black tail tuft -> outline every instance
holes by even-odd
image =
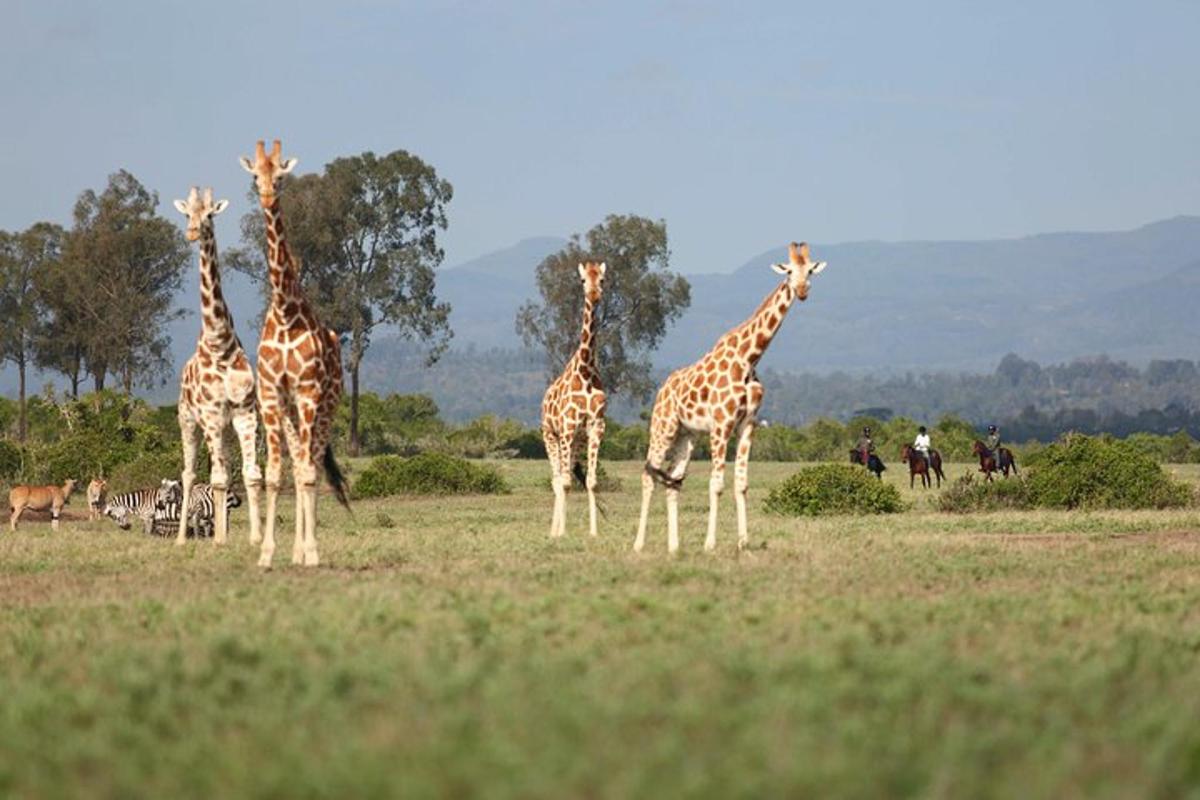
[[[675,478],[665,471],[655,467],[647,462],[644,468],[644,472],[667,489],[679,490],[683,483],[682,479]]]
[[[334,456],[332,445],[327,445],[323,460],[325,475],[339,503],[349,511],[351,510],[349,500],[349,485]]]
[[[587,473],[582,463],[578,461],[574,461],[572,468],[572,474],[575,481],[582,487],[586,488],[587,482]],[[596,501],[596,506],[602,517],[607,519],[607,513],[605,505],[601,499],[597,496]]]

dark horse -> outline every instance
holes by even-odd
[[[1018,471],[1013,454],[1008,448],[1000,447],[995,455],[991,453],[982,441],[976,440],[973,445],[973,452],[980,458],[980,471],[984,473],[987,481],[993,480],[992,473],[1001,471],[1006,479],[1009,475],[1010,469],[1013,475],[1017,475]],[[996,454],[999,458],[998,464]]]
[[[882,472],[887,468],[878,456],[873,453],[869,455],[869,462],[866,466],[869,471],[873,472],[878,479],[882,480]],[[859,450],[856,448],[849,451],[850,457],[850,463],[863,465],[862,456]]]
[[[914,488],[915,476],[920,475],[922,479],[923,487],[928,488],[932,487],[931,471],[936,476],[938,488],[945,477],[942,468],[942,460],[940,454],[937,450],[931,450],[928,464],[923,456],[909,444],[904,444],[901,453],[901,460],[908,464],[910,472],[910,488]]]

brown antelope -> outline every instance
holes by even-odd
[[[52,530],[59,530],[59,519],[63,506],[67,504],[76,484],[75,479],[67,479],[62,486],[37,486],[17,485],[10,490],[9,501],[11,510],[10,529],[15,532],[18,519],[23,511],[27,509],[38,511],[50,510],[52,517]]]

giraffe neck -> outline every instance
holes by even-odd
[[[595,366],[596,354],[594,345],[595,331],[595,303],[585,293],[579,347],[577,351],[577,357],[581,362],[590,366]]]
[[[272,309],[280,309],[293,301],[299,301],[300,297],[298,276],[287,246],[278,194],[268,204],[263,206],[266,229],[268,264],[268,274],[272,293],[271,300]]]
[[[745,357],[751,367],[755,366],[769,345],[796,297],[796,293],[785,279],[777,288],[768,295],[758,309],[743,325],[743,334],[750,343]]]
[[[211,344],[221,347],[234,337],[233,321],[222,292],[213,223],[210,217],[200,225],[199,254],[202,323],[202,338]]]

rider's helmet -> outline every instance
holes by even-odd
[[[870,435],[871,431],[870,427],[868,426],[864,426],[863,430],[863,434],[868,435]]]
[[[924,434],[927,432],[926,427],[922,425],[923,426],[919,426],[918,431],[920,434]]]
[[[997,429],[996,425],[993,424],[988,426],[988,432],[990,433],[994,433],[998,430]]]

